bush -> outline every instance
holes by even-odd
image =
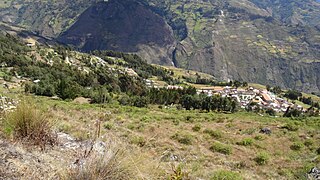
[[[139,136],[135,136],[131,139],[131,143],[134,144],[138,145],[139,147],[143,147],[146,143],[145,139],[143,137]]]
[[[235,172],[224,170],[220,170],[215,172],[214,173],[211,177],[210,180],[241,180],[243,179],[240,174]]]
[[[320,146],[316,151],[317,154],[320,155]]]
[[[263,165],[267,164],[270,158],[268,153],[264,152],[259,153],[255,158],[254,161],[259,165]]]
[[[314,145],[314,141],[311,139],[307,139],[304,143],[305,146],[310,147]]]
[[[230,155],[232,152],[232,147],[228,145],[216,142],[210,147],[210,150],[213,152],[218,152],[226,155]]]
[[[110,130],[114,127],[113,126],[111,123],[105,122],[103,126],[105,129]]]
[[[8,114],[5,118],[5,123],[4,127],[7,134],[12,136],[14,139],[19,140],[35,145],[40,146],[42,149],[45,148],[45,145],[54,145],[56,142],[56,137],[52,130],[52,126],[51,122],[47,119],[43,113],[39,111],[35,105],[29,102],[28,104],[26,101],[21,101],[16,110]]]
[[[236,143],[237,145],[248,146],[249,146],[253,144],[253,139],[251,138],[246,138],[241,141]]]
[[[192,130],[196,132],[199,132],[201,129],[201,125],[197,124],[193,126]]]
[[[298,125],[295,124],[291,122],[289,123],[287,123],[287,124],[283,126],[283,128],[288,129],[290,131],[297,131],[299,129]]]
[[[193,142],[193,136],[189,134],[183,133],[177,133],[170,138],[175,139],[179,142],[179,143],[187,145],[191,145]]]
[[[130,97],[128,95],[125,95],[121,96],[118,100],[120,104],[121,105],[125,105],[123,106],[130,105],[132,104]]]
[[[204,132],[205,133],[209,134],[210,136],[215,138],[219,139],[223,137],[223,133],[220,131],[219,131],[215,130],[217,131],[209,129],[205,129]]]
[[[258,135],[253,138],[256,140],[257,140],[261,141],[265,139],[262,135]]]
[[[148,105],[148,99],[146,97],[142,97],[136,96],[133,100],[133,104],[134,106],[142,108],[143,107],[147,107]]]
[[[300,142],[297,142],[293,143],[290,147],[290,149],[297,151],[300,151],[304,146],[304,144]]]
[[[266,113],[270,115],[271,116],[275,116],[276,115],[276,111],[271,108],[270,108],[266,110]]]
[[[119,179],[124,180],[135,179],[132,170],[128,166],[124,164],[125,160],[122,156],[118,151],[117,153],[112,153],[112,155],[91,155],[90,158],[84,159],[84,163],[75,164],[75,165],[68,169],[60,175],[60,179],[65,180],[92,180],[101,179],[99,180],[106,179]]]

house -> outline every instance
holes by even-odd
[[[268,94],[264,92],[262,93],[261,94],[262,98],[265,102],[270,103],[272,102],[272,100],[269,94]]]

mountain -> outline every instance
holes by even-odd
[[[58,3],[50,2],[13,0],[10,4],[0,10],[1,20],[20,25],[32,30],[37,30],[39,34],[53,38],[63,43],[72,45],[84,51],[89,51],[97,49],[110,49],[120,51],[137,53],[149,62],[161,64],[173,64],[178,67],[200,71],[211,74],[222,80],[237,80],[281,86],[283,88],[292,88],[309,92],[318,92],[320,88],[320,50],[320,26],[318,21],[320,14],[320,3],[314,0],[276,0],[237,0],[190,0],[186,1],[178,0],[112,0],[100,2],[93,1],[62,1]],[[43,12],[37,10],[43,8]]]
[[[111,1],[107,3],[101,2],[95,4],[82,13],[73,26],[59,36],[58,40],[64,43],[74,45],[85,51],[100,50],[109,49],[109,50],[129,52],[137,52],[145,58],[150,60],[150,62],[157,63],[166,64],[170,63],[170,57],[173,51],[175,41],[172,30],[162,17],[153,12],[140,3],[127,0],[123,0],[121,1]]]

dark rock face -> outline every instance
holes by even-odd
[[[167,64],[171,63],[171,59],[170,59],[175,41],[170,27],[166,23],[163,18],[154,13],[144,5],[138,2],[127,0],[112,0],[108,2],[100,2],[90,7],[81,15],[73,26],[65,32],[59,36],[58,40],[64,43],[73,45],[84,51],[101,50],[109,49],[109,50],[129,52],[134,52],[154,63]]]

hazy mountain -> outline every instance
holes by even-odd
[[[311,92],[320,90],[320,26],[319,22],[320,16],[320,3],[314,0],[196,0],[110,0],[106,2],[85,1],[77,1],[67,0],[58,2],[30,1],[13,0],[7,7],[0,10],[1,20],[24,26],[32,30],[36,30],[42,35],[57,38],[61,42],[73,45],[85,51],[100,49],[110,49],[121,51],[138,53],[149,62],[164,64],[174,63],[177,67],[196,70],[209,73],[223,80],[234,79],[265,84],[278,85],[284,88],[293,88]]]

